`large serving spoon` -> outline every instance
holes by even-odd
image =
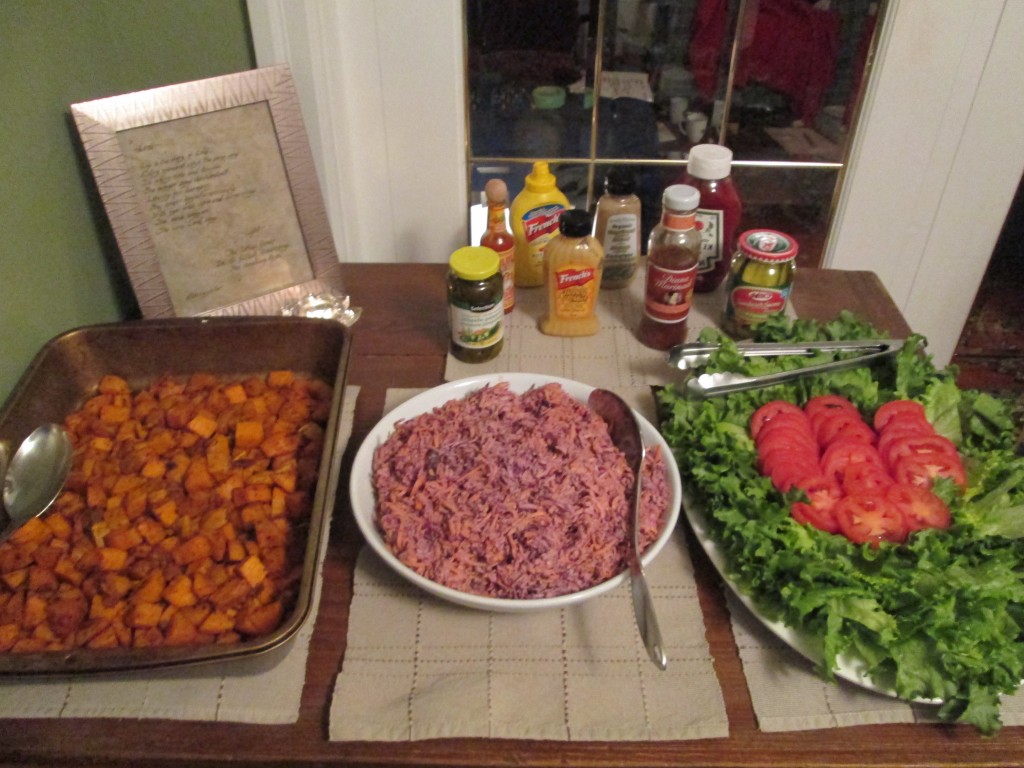
[[[8,461],[8,448],[0,443],[0,477],[3,487],[2,499],[7,518],[7,524],[0,534],[0,544],[4,541],[27,521],[45,512],[60,493],[70,471],[72,458],[72,448],[69,436],[61,426],[54,424],[45,424],[32,432],[21,444]]]
[[[659,669],[666,670],[667,660],[649,586],[641,559],[639,538],[641,501],[641,473],[645,452],[642,436],[632,409],[615,393],[602,389],[594,389],[588,399],[588,404],[608,425],[612,441],[625,457],[635,477],[630,500],[632,513],[629,557],[631,593],[635,618],[640,636],[651,659]]]

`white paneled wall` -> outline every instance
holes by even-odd
[[[945,364],[953,352],[1024,166],[1024,69],[1019,51],[1024,35],[1024,0],[890,0],[877,60],[837,211],[837,231],[824,258],[826,267],[875,270],[914,329],[928,337],[937,362]],[[460,0],[247,0],[259,65],[289,62],[296,79],[340,257],[345,261],[442,261],[467,238],[462,7]]]

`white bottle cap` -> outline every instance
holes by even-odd
[[[698,190],[690,185],[680,184],[667,187],[663,194],[663,206],[674,211],[689,211],[697,208],[700,200],[700,194]]]
[[[715,180],[724,178],[730,175],[733,154],[731,150],[721,145],[715,144],[699,144],[690,149],[688,160],[688,171],[694,177],[707,180]]]

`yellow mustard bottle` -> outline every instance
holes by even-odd
[[[561,214],[558,235],[547,244],[544,254],[544,280],[547,297],[547,311],[540,323],[540,330],[547,335],[564,336],[588,336],[598,332],[600,325],[596,312],[604,259],[604,250],[599,240],[592,235],[592,217],[586,210],[570,209]]]
[[[560,214],[570,207],[568,200],[558,188],[556,177],[551,173],[547,162],[539,161],[533,164],[531,173],[526,176],[524,189],[513,200],[510,217],[515,244],[514,284],[518,287],[536,287],[544,284],[544,247],[558,234]]]

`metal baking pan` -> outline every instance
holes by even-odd
[[[107,373],[122,376],[135,391],[163,375],[184,376],[199,371],[226,377],[256,374],[285,368],[318,378],[333,387],[333,399],[305,548],[303,573],[296,602],[275,632],[233,645],[31,653],[0,653],[0,675],[80,673],[161,667],[225,660],[265,652],[290,640],[309,616],[320,560],[320,553],[337,493],[343,444],[338,435],[350,346],[349,330],[332,320],[283,317],[216,317],[149,320],[82,327],[55,337],[40,350],[0,411],[0,439],[15,447],[38,425],[51,421],[59,423],[94,393],[100,378]]]

